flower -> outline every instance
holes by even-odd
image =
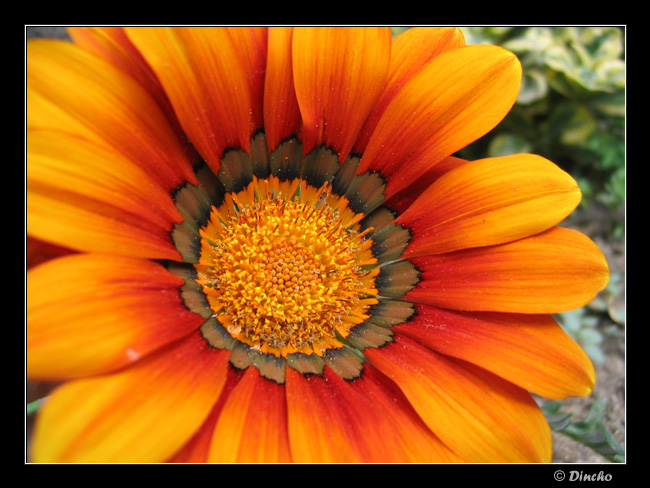
[[[389,27],[69,28],[73,42],[34,40],[27,45],[27,232],[32,237],[71,251],[30,269],[27,278],[27,378],[63,382],[46,400],[38,416],[30,452],[35,462],[550,462],[551,432],[531,393],[555,399],[589,394],[596,378],[590,361],[550,315],[587,304],[608,281],[608,266],[596,245],[580,232],[557,226],[581,200],[575,180],[548,160],[530,153],[465,162],[453,154],[492,129],[514,105],[522,72],[515,55],[494,45],[466,46],[460,31],[450,28],[411,28],[392,40]]]

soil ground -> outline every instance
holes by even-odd
[[[623,209],[616,215],[612,215],[602,208],[594,206],[585,209],[578,209],[566,225],[582,231],[594,240],[606,256],[612,276],[617,276],[621,278],[618,286],[603,292],[599,298],[607,307],[599,315],[598,329],[604,332],[601,348],[605,359],[600,362],[594,361],[598,381],[590,397],[566,399],[562,403],[562,410],[573,413],[572,421],[585,420],[593,403],[598,399],[605,398],[607,405],[604,423],[610,433],[625,447],[626,407],[626,362],[625,317],[625,241],[623,237],[615,237],[612,231],[612,222],[624,222]],[[604,457],[564,435],[554,433],[554,462],[565,463],[610,463]]]

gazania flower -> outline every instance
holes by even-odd
[[[74,251],[31,268],[27,278],[27,378],[64,382],[45,400],[32,440],[32,459],[38,462],[550,462],[550,430],[531,393],[555,399],[590,393],[595,373],[586,356],[549,315],[587,304],[608,281],[607,264],[595,244],[579,232],[557,226],[579,203],[580,191],[572,178],[543,157],[527,154],[473,161],[458,160],[453,154],[492,129],[513,106],[520,84],[521,68],[514,55],[496,46],[466,46],[459,31],[448,28],[413,28],[392,40],[389,28],[71,28],[72,43],[46,39],[27,43],[27,231],[31,237]]]

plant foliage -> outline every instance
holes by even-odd
[[[574,176],[580,185],[587,203],[599,202],[614,211],[625,203],[625,88],[624,29],[620,27],[532,27],[464,27],[463,31],[468,44],[487,43],[500,45],[514,52],[520,58],[523,68],[523,82],[517,102],[508,116],[494,131],[461,152],[460,156],[470,159],[524,152],[539,154],[555,162]]]
[[[561,401],[551,401],[545,404],[542,409],[552,429],[556,432],[564,434],[599,453],[612,462],[625,462],[625,453],[623,448],[616,438],[608,432],[603,422],[607,400],[600,398],[593,404],[586,420],[575,422],[570,421],[573,414],[561,411]]]

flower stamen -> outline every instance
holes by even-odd
[[[298,195],[286,200],[277,190],[262,196],[255,192],[255,198],[247,204],[233,194],[231,203],[226,203],[214,211],[209,223],[202,230],[203,241],[200,261],[196,267],[198,275],[197,282],[202,285],[215,316],[234,338],[262,352],[282,356],[296,352],[322,354],[326,349],[342,347],[340,339],[346,337],[354,326],[368,318],[367,311],[377,300],[371,296],[377,292],[373,283],[377,272],[364,270],[362,266],[373,262],[367,232],[360,232],[342,223],[340,212],[324,203],[325,189],[320,189],[321,194],[312,201],[302,202]]]

